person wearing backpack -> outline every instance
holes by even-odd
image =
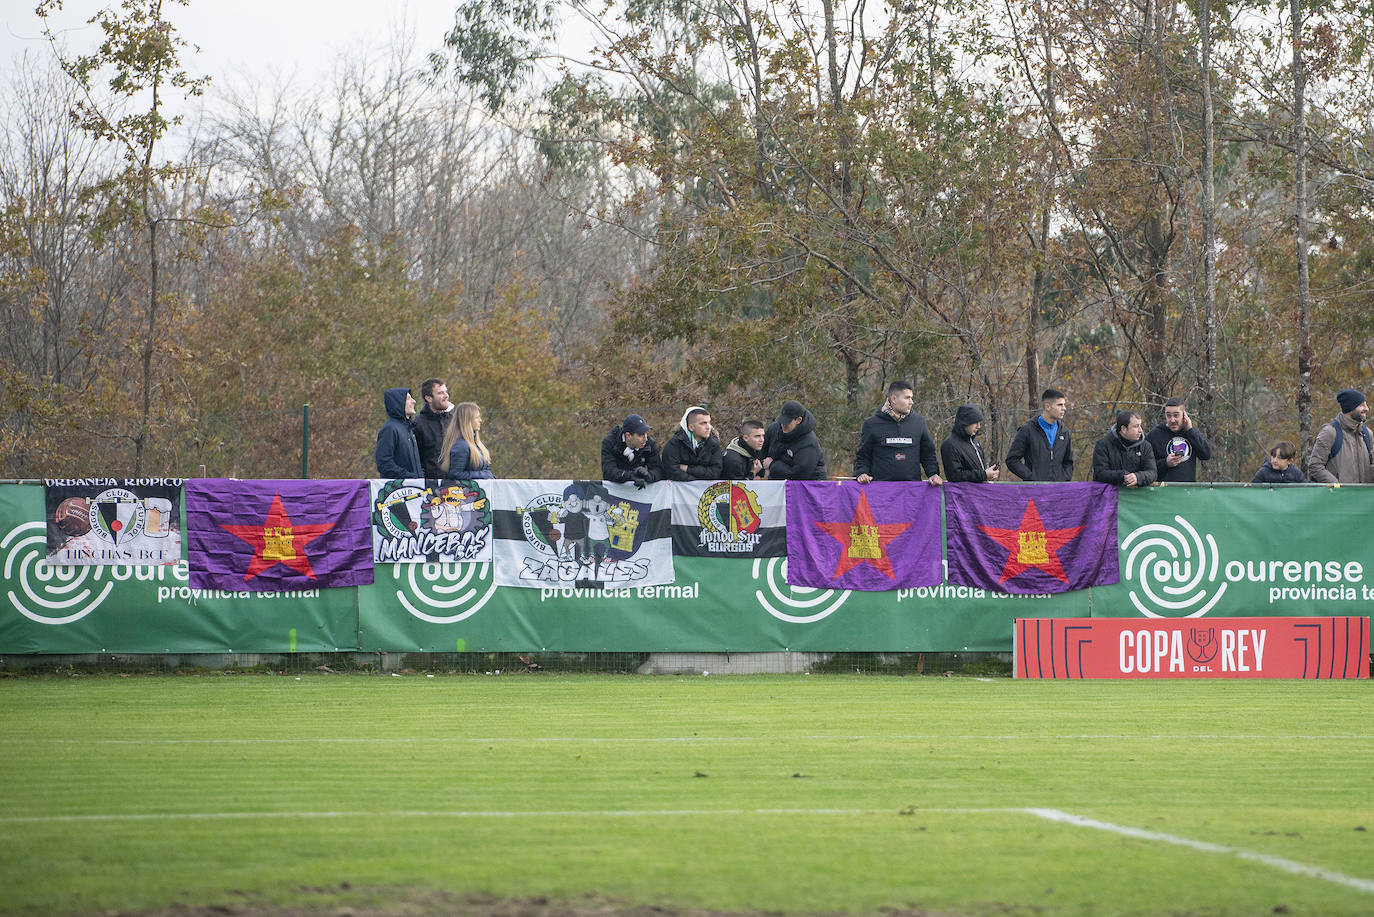
[[[1316,437],[1307,463],[1309,479],[1315,483],[1340,484],[1363,484],[1374,483],[1374,438],[1366,424],[1369,408],[1364,394],[1354,389],[1344,389],[1335,396],[1341,411],[1335,419],[1321,428]]]

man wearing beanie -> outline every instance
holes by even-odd
[[[889,385],[885,403],[878,411],[863,422],[853,470],[859,484],[866,484],[872,481],[920,481],[923,473],[933,485],[941,483],[935,444],[924,417],[913,412],[913,391],[909,382],[895,381]]]
[[[1153,450],[1143,441],[1143,427],[1141,415],[1130,411],[1118,411],[1113,429],[1096,442],[1093,454],[1093,481],[1127,487],[1145,487],[1155,482],[1157,470]]]
[[[1191,483],[1197,481],[1197,462],[1210,460],[1212,456],[1211,448],[1188,414],[1184,400],[1179,398],[1170,398],[1164,406],[1164,421],[1151,430],[1145,437],[1156,461],[1157,480],[1162,483]]]
[[[1338,393],[1336,397],[1341,413],[1318,432],[1308,459],[1308,476],[1313,483],[1344,484],[1357,484],[1374,483],[1374,445],[1366,421],[1370,410],[1365,395],[1356,389],[1348,388]]]
[[[959,406],[957,410],[953,428],[950,434],[941,444],[940,455],[944,468],[944,480],[951,482],[982,482],[995,481],[1000,473],[997,464],[987,464],[987,456],[977,439],[984,417],[977,405],[970,403]]]
[[[782,407],[777,421],[770,425],[765,434],[763,466],[770,480],[826,480],[827,471],[819,440],[814,431],[816,424],[814,416],[797,401],[789,400]]]

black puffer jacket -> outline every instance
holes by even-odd
[[[866,474],[878,481],[920,481],[923,473],[927,477],[939,475],[939,468],[934,441],[924,417],[913,412],[898,420],[881,409],[863,421],[854,466],[855,477]]]
[[[617,483],[632,483],[634,479],[634,468],[643,467],[648,470],[648,483],[663,480],[663,472],[660,464],[658,448],[652,437],[648,437],[644,446],[632,451],[631,455],[626,454],[627,447],[624,441],[622,426],[618,425],[603,439],[601,449],[602,479]]]
[[[969,425],[980,422],[985,418],[974,404],[964,404],[957,411],[953,429],[948,437],[941,444],[940,451],[945,480],[951,482],[986,482],[988,462],[982,446],[965,432]]]
[[[789,433],[782,433],[780,424],[776,421],[768,427],[765,436],[764,453],[773,460],[769,467],[768,478],[772,480],[825,480],[828,475],[824,457],[819,440],[815,433],[816,422],[814,416],[809,410],[805,410],[800,424]]]
[[[1097,441],[1094,448],[1092,465],[1094,481],[1114,485],[1123,485],[1127,474],[1136,473],[1138,488],[1156,483],[1157,475],[1153,450],[1143,437],[1135,442],[1129,442],[1121,437],[1116,428]]]
[[[694,449],[688,432],[679,426],[674,435],[663,445],[661,463],[664,474],[667,479],[679,481],[702,480],[720,480],[722,475],[723,451],[719,440],[713,433],[707,440],[698,443]],[[681,465],[687,465],[687,470],[682,470]]]

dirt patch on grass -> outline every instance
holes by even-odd
[[[462,895],[432,890],[358,889],[346,884],[333,887],[302,887],[294,891],[312,900],[296,904],[282,905],[249,900],[227,905],[195,906],[177,904],[165,909],[134,912],[105,912],[101,917],[783,917],[781,911],[747,911],[739,912],[633,904],[591,895],[575,899],[555,900],[540,896],[524,898],[500,898],[478,894]],[[884,908],[874,917],[981,917],[1036,913],[1040,910],[1011,910],[992,904],[986,911],[958,912]],[[841,917],[819,912],[788,917]]]

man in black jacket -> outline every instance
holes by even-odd
[[[861,485],[876,481],[920,481],[923,473],[933,485],[942,483],[934,441],[924,417],[912,411],[914,397],[911,385],[903,381],[894,381],[889,386],[885,403],[878,411],[863,422],[854,467],[855,478]]]
[[[439,378],[429,378],[422,383],[421,390],[424,406],[414,418],[415,434],[425,478],[444,478],[449,476],[440,466],[440,447],[449,424],[454,416],[454,405],[450,400],[447,385]]]
[[[662,451],[661,463],[665,476],[669,479],[679,481],[704,480],[719,480],[722,476],[723,451],[719,439],[713,432],[710,414],[701,406],[693,406],[685,412],[676,431],[664,445]]]
[[[1062,391],[1050,388],[1042,393],[1042,414],[1028,421],[1019,428],[1008,451],[1005,465],[1023,481],[1071,481],[1073,474],[1073,459],[1070,433],[1063,421],[1067,406],[1066,397]]]
[[[814,416],[798,402],[789,400],[783,406],[777,421],[770,426],[765,434],[763,466],[770,480],[826,480],[827,471],[819,440],[814,431],[816,424]]]
[[[995,481],[1000,473],[997,464],[987,464],[987,456],[976,438],[981,429],[984,418],[976,404],[969,403],[960,406],[957,410],[954,425],[950,435],[941,443],[940,452],[944,470],[944,479],[949,482],[982,482]]]
[[[1140,414],[1128,411],[1118,411],[1113,429],[1097,441],[1094,448],[1092,464],[1094,481],[1131,488],[1148,486],[1156,481],[1156,474],[1154,454],[1148,443],[1143,442],[1143,426]]]
[[[639,414],[631,414],[626,417],[621,425],[616,426],[603,440],[601,446],[602,479],[617,483],[632,483],[638,488],[642,489],[649,484],[663,479],[658,447],[649,435],[649,426]]]
[[[723,451],[722,478],[729,480],[751,480],[764,477],[762,448],[765,436],[765,425],[757,420],[747,420],[738,427],[739,435],[728,444]]]

